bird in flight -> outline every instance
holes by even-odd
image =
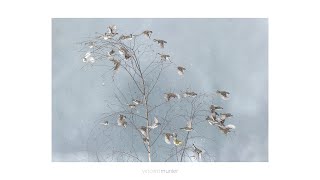
[[[181,66],[178,66],[177,69],[179,71],[177,71],[180,76],[184,75],[184,71],[187,69]]]
[[[160,125],[162,124],[158,122],[160,121],[155,117],[154,116],[154,120],[152,125],[151,126],[147,126],[151,129],[155,129],[156,128]]]
[[[118,126],[126,127],[127,126],[126,117],[127,116],[123,116],[125,115],[120,114],[118,119],[117,122]]]
[[[107,121],[103,121],[105,122],[101,122],[100,124],[106,126],[110,125],[109,124],[109,122]]]
[[[227,135],[229,132],[232,132],[230,131],[236,128],[234,125],[230,124],[229,124],[225,126],[223,125],[218,125],[218,127],[223,133]]]
[[[183,95],[185,97],[193,97],[197,96],[197,93],[193,92],[186,91]]]
[[[109,34],[113,34],[114,35],[119,34],[116,32],[117,28],[116,25],[112,25],[107,27],[108,31],[107,33]]]
[[[93,58],[91,52],[87,52],[83,58],[82,61],[85,63],[92,63],[92,65],[95,61],[94,56]]]
[[[165,141],[167,144],[171,144],[171,139],[173,136],[173,134],[171,133],[164,133],[165,137],[164,135],[165,138]]]
[[[229,99],[230,97],[230,93],[226,91],[223,91],[217,90],[216,93],[221,96],[222,99],[225,100]]]
[[[192,125],[192,121],[190,121],[192,120],[188,121],[186,127],[180,128],[181,129],[186,131],[189,132],[193,130]]]
[[[164,99],[165,97],[166,101],[169,101],[173,98],[178,98],[179,99],[180,98],[179,94],[171,93],[165,93]]]
[[[170,56],[171,55],[166,54],[158,53],[159,54],[162,61],[164,61],[169,60]]]
[[[149,30],[146,30],[141,33],[150,39],[151,37],[151,35],[153,32]]]
[[[158,39],[154,39],[153,41],[158,43],[162,49],[163,47],[164,49],[164,44],[167,43],[166,41]]]

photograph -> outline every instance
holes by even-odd
[[[268,18],[52,18],[52,140],[52,162],[253,162],[268,162],[268,52]]]

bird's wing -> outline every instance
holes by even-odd
[[[158,120],[155,116],[154,118],[154,123],[156,124],[160,122]]]
[[[122,125],[122,121],[121,118],[119,118],[117,119],[117,123],[120,127]]]
[[[232,124],[229,124],[225,126],[226,128],[231,129],[235,129],[236,127],[236,126]]]
[[[192,128],[192,121],[188,121],[187,123],[187,127],[190,128]]]
[[[170,139],[170,135],[169,134],[165,134],[165,141],[167,144],[171,144]]]

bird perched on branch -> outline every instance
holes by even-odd
[[[147,144],[149,143],[149,139],[145,137],[144,136],[143,141],[146,145]]]
[[[210,125],[216,125],[220,123],[219,119],[217,118],[215,113],[212,113],[209,117],[208,115],[206,119]]]
[[[186,131],[189,132],[193,130],[192,125],[192,121],[190,121],[192,120],[188,121],[186,127],[180,128],[181,129]]]
[[[148,126],[148,128],[153,129],[157,128],[160,124],[161,125],[159,122],[159,120],[155,117],[154,116],[154,121],[152,125],[150,126]]]
[[[149,30],[146,30],[141,33],[150,39],[151,37],[151,35],[153,32]]]
[[[197,96],[197,93],[193,92],[186,91],[183,95],[185,97],[193,97]]]
[[[173,136],[173,134],[171,133],[164,133],[165,141],[167,144],[171,144],[171,139]]]
[[[232,132],[230,131],[236,128],[234,125],[230,124],[229,124],[225,126],[223,125],[218,125],[218,127],[224,134],[228,134],[230,132]]]
[[[184,71],[187,69],[181,66],[178,66],[177,69],[179,71],[177,71],[180,76],[184,75]]]
[[[145,137],[147,137],[147,127],[143,126],[142,126],[137,130],[139,130],[141,134]]]
[[[88,63],[88,62],[93,64],[95,61],[94,57],[92,57],[91,52],[87,52],[83,58],[82,60],[84,63]]]
[[[158,39],[154,39],[153,41],[158,43],[162,49],[163,47],[164,49],[164,44],[167,43],[166,41]]]
[[[221,119],[225,119],[233,117],[234,116],[230,113],[221,113],[220,116]]]
[[[194,149],[193,150],[195,159],[201,160],[202,154],[203,153],[202,150],[201,150],[198,148],[193,144],[192,145]]]
[[[118,126],[126,127],[127,126],[126,117],[127,116],[123,116],[125,115],[120,114],[118,119],[117,122]]]
[[[125,57],[125,59],[129,59],[131,56],[129,52],[126,48],[122,47],[119,48],[119,53]]]
[[[230,93],[226,91],[223,91],[217,90],[216,93],[221,96],[222,99],[225,100],[229,99],[230,95],[229,97]]]
[[[130,107],[128,108],[134,109],[132,108],[136,108],[136,105],[134,104],[126,104]]]
[[[170,101],[172,98],[176,98],[180,99],[180,95],[179,94],[171,93],[165,93],[164,99],[165,97],[166,101]]]
[[[135,99],[133,99],[132,102],[137,105],[142,104],[142,101]]]
[[[178,146],[183,144],[183,142],[182,141],[177,139],[177,134],[175,133],[173,133],[173,141],[174,145]]]
[[[133,35],[131,34],[127,35],[121,35],[119,38],[119,40],[132,40],[133,39]]]
[[[157,54],[159,54],[162,61],[170,60],[169,59],[170,55],[159,53]]]
[[[107,57],[109,58],[113,58],[113,57],[115,53],[116,52],[112,49],[111,51],[107,52]]]

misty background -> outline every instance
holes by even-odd
[[[165,47],[166,51],[172,56],[175,63],[185,66],[187,70],[183,78],[177,76],[174,70],[161,80],[161,88],[157,89],[160,93],[162,89],[178,90],[190,87],[195,91],[208,92],[214,92],[218,89],[226,90],[231,93],[231,98],[227,101],[216,100],[217,104],[223,106],[226,111],[235,116],[229,121],[237,127],[235,132],[226,137],[215,128],[204,128],[199,130],[205,135],[215,138],[215,143],[207,142],[206,149],[215,155],[215,161],[268,161],[268,19],[263,19],[52,19],[52,26],[52,141],[52,161],[91,161],[87,151],[88,139],[94,127],[94,122],[99,121],[100,116],[106,110],[104,101],[113,90],[109,78],[102,78],[103,67],[83,68],[81,47],[78,43],[89,37],[95,36],[95,32],[104,33],[108,25],[116,24],[121,33],[126,34],[130,33],[137,34],[147,29],[153,31],[152,37],[163,39],[168,42]]]

